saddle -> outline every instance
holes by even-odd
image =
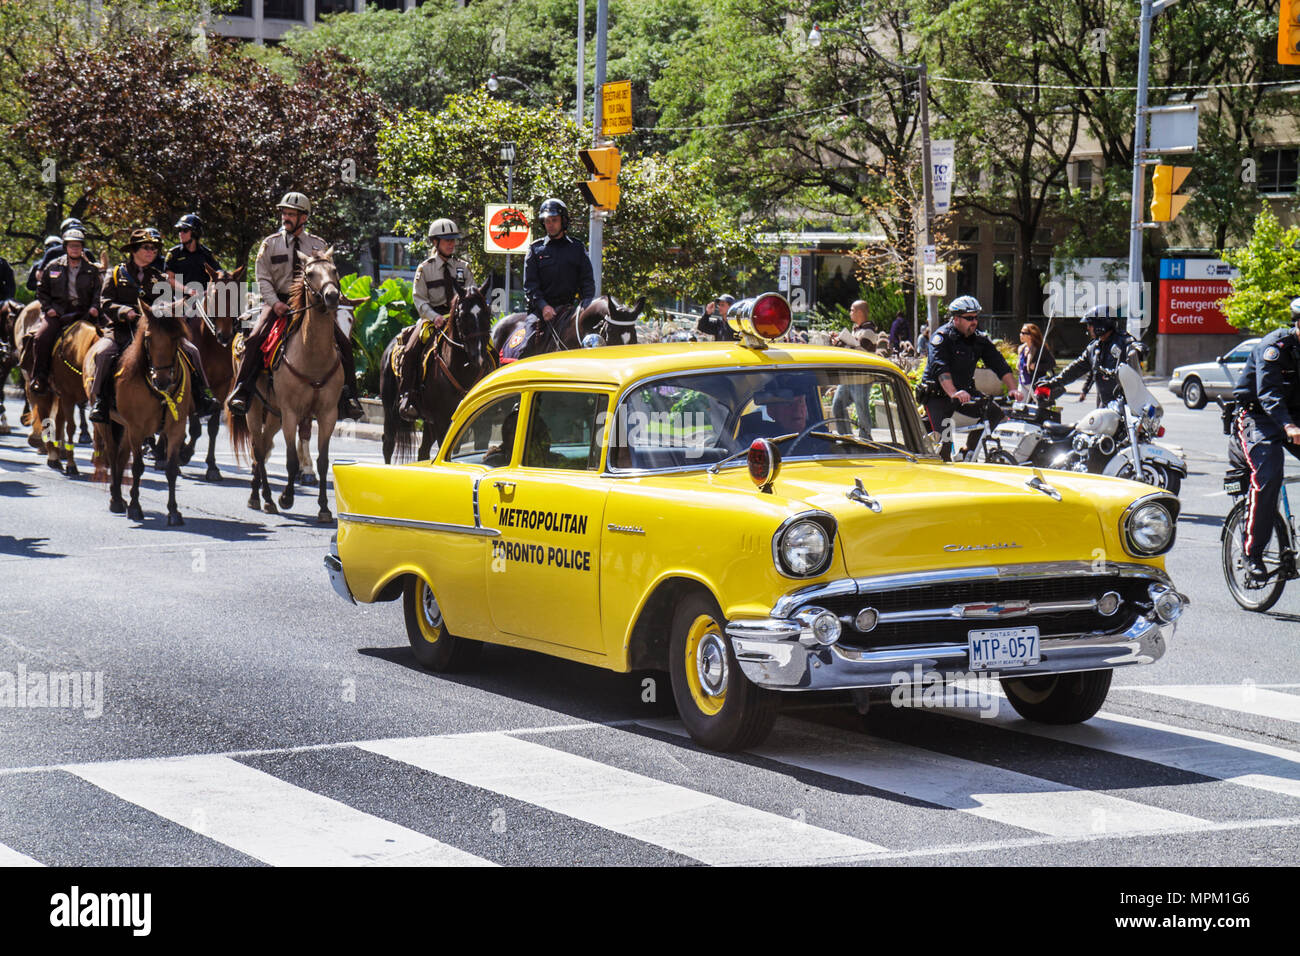
[[[535,329],[529,330],[526,324],[513,332],[502,348],[499,358],[499,364],[504,365],[535,354],[543,354],[551,350],[545,346],[550,342],[546,336],[555,335],[554,329],[561,323],[573,320],[574,306],[567,306],[556,311],[556,315],[549,322],[539,316]],[[541,344],[540,348],[530,348],[540,339]]]

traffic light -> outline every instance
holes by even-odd
[[[577,183],[583,196],[589,204],[598,209],[610,211],[617,207],[620,195],[617,177],[621,167],[621,159],[619,151],[616,147],[598,147],[579,151],[579,157],[585,167],[595,178],[591,180]]]
[[[1153,192],[1150,208],[1151,217],[1153,222],[1168,222],[1174,220],[1190,197],[1175,195],[1192,168],[1167,165],[1156,165],[1153,179]]]
[[[1280,0],[1280,14],[1278,44],[1278,62],[1282,64],[1300,64],[1300,0]]]

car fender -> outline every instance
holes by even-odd
[[[1170,450],[1159,445],[1146,443],[1141,443],[1138,447],[1140,457],[1145,461],[1153,461],[1164,465],[1183,477],[1187,477],[1187,466],[1182,458]],[[1102,474],[1115,477],[1129,461],[1129,455],[1124,449],[1116,453],[1107,464]]]

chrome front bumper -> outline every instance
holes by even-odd
[[[748,679],[767,689],[793,691],[847,689],[897,685],[900,672],[910,677],[919,664],[920,671],[968,676],[972,673],[967,645],[963,643],[894,646],[871,650],[833,644],[826,647],[811,637],[807,622],[796,617],[796,605],[803,605],[813,588],[802,594],[791,595],[776,604],[772,618],[731,620],[726,627],[737,662]],[[1163,620],[1153,609],[1121,631],[1045,636],[1040,640],[1040,663],[1001,671],[1000,676],[1024,676],[1106,669],[1129,665],[1153,663],[1165,654],[1166,639],[1173,636],[1176,620]],[[817,589],[823,593],[870,592],[887,579],[832,582]],[[1187,605],[1186,597],[1173,590],[1165,576],[1156,571],[1149,576]],[[981,577],[1015,576],[1019,569],[978,569]],[[918,576],[932,579],[944,574]]]

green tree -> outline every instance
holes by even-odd
[[[1275,214],[1266,206],[1255,219],[1253,232],[1243,248],[1221,250],[1221,257],[1241,272],[1233,282],[1233,292],[1222,302],[1227,321],[1238,329],[1261,335],[1290,323],[1289,302],[1300,294],[1300,225],[1283,230]]]

